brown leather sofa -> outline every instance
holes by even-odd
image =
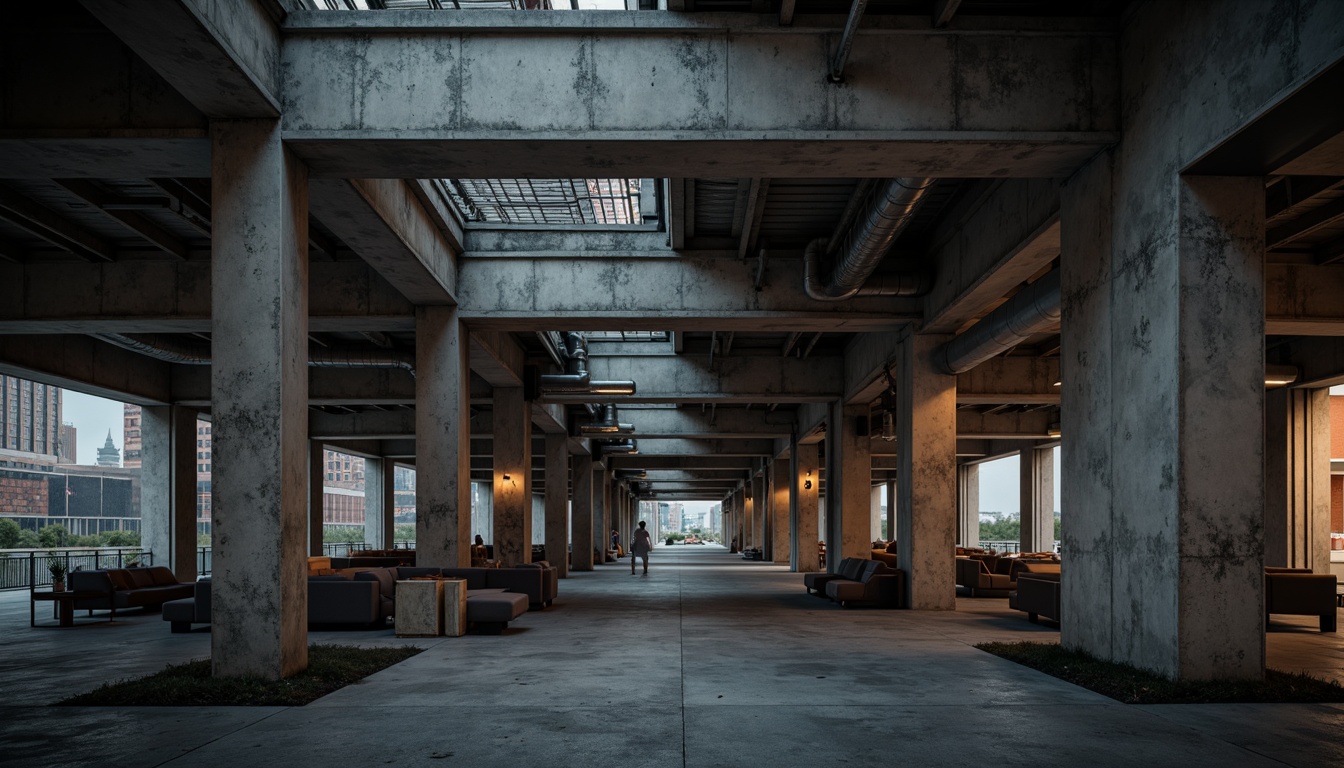
[[[1337,578],[1332,574],[1317,574],[1308,569],[1298,569],[1265,567],[1265,603],[1266,625],[1270,614],[1317,615],[1321,632],[1337,632]]]
[[[1007,597],[1011,591],[1017,588],[1017,574],[1032,565],[1052,565],[1056,571],[1059,566],[1058,562],[1041,559],[986,556],[956,557],[956,584],[966,588],[973,597],[989,596],[994,597]]]

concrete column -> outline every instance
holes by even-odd
[[[746,540],[745,509],[747,491],[745,485],[735,490],[733,494],[733,534],[739,542],[739,551],[747,548]]]
[[[559,578],[567,578],[569,567],[566,555],[569,535],[567,515],[567,503],[569,492],[569,459],[567,434],[546,434],[545,474],[546,478],[545,499],[545,545],[547,560],[558,569]]]
[[[466,567],[470,565],[471,517],[469,383],[469,340],[467,331],[458,318],[457,307],[428,306],[416,310],[416,562],[421,567]]]
[[[179,581],[189,583],[198,579],[200,564],[197,557],[198,523],[198,453],[203,451],[206,455],[205,461],[210,463],[212,450],[199,446],[198,413],[193,408],[172,407],[172,428],[171,462],[172,470],[172,521],[170,566]]]
[[[364,463],[365,468],[364,475],[365,480],[364,499],[364,542],[370,547],[376,549],[391,548],[390,541],[383,538],[383,510],[384,494],[382,488],[384,475],[382,468],[385,463],[390,463],[391,459],[371,459],[365,458]]]
[[[531,562],[532,522],[531,466],[531,426],[530,409],[521,387],[495,387],[493,413],[494,557],[506,567]]]
[[[877,540],[881,538],[883,517],[882,500],[884,484],[869,485],[870,504],[870,540]]]
[[[380,472],[381,478],[379,488],[381,494],[380,521],[379,519],[380,531],[379,539],[383,548],[393,548],[395,543],[396,487],[396,462],[390,458],[384,458],[381,462]]]
[[[895,540],[897,528],[896,515],[896,489],[897,485],[894,479],[888,478],[885,483],[886,497],[886,528],[888,540]]]
[[[768,538],[767,523],[769,516],[768,482],[765,471],[763,470],[752,477],[753,536],[754,546],[761,548],[764,558],[769,558],[768,547],[769,543]]]
[[[1062,201],[1062,382],[1064,550],[1066,576],[1062,583],[1062,644],[1177,678],[1260,678],[1264,668],[1263,594],[1264,530],[1264,188],[1262,178],[1173,177],[1175,163],[1166,144],[1138,142],[1111,173],[1112,155],[1101,155],[1069,182]]]
[[[600,564],[605,562],[605,554],[610,544],[610,527],[607,523],[607,509],[609,497],[609,489],[606,479],[605,467],[595,462],[592,477],[593,535],[590,545],[595,549],[595,563]]]
[[[745,481],[743,491],[743,520],[744,538],[747,548],[754,548],[760,545],[756,530],[757,505],[756,490],[756,481],[754,475]]]
[[[282,146],[279,119],[212,121],[212,259],[213,569],[211,655],[214,676],[251,676],[277,680],[307,667],[307,598],[305,557],[308,387],[307,176],[305,168]]]
[[[189,582],[197,579],[196,543],[197,539],[196,484],[198,453],[204,449],[197,445],[195,410],[179,407],[160,406],[141,408],[142,463],[141,472],[141,544],[154,554],[154,564],[171,568],[180,581]]]
[[[308,552],[310,556],[322,556],[324,539],[323,535],[325,472],[325,450],[322,442],[310,441],[308,445],[309,456],[308,475]]]
[[[573,486],[571,508],[572,549],[571,558],[571,571],[592,571],[594,567],[593,549],[594,531],[594,503],[593,484],[594,474],[592,457],[588,454],[578,454],[573,457]]]
[[[980,535],[979,524],[979,491],[978,464],[964,464],[957,467],[957,503],[958,514],[957,541],[961,547],[978,547]]]
[[[1319,573],[1330,573],[1330,401],[1328,389],[1296,390],[1281,388],[1266,393],[1265,506],[1265,566],[1309,568]]]
[[[955,572],[948,561],[953,557],[956,526],[956,377],[938,373],[931,354],[947,337],[914,335],[902,341],[898,403],[899,459],[898,560],[906,575],[908,606],[915,609],[955,610]]]
[[[868,406],[847,406],[836,400],[831,406],[831,418],[828,425],[827,512],[827,567],[833,571],[844,558],[869,558],[871,550],[871,441],[867,429]]]
[[[151,407],[141,407],[140,425],[142,446],[140,477],[141,526],[141,546],[153,553],[155,565],[171,566],[173,514],[173,472],[171,406]]]
[[[800,572],[811,572],[821,570],[822,566],[818,555],[819,527],[818,528],[820,472],[817,444],[799,444],[793,454],[796,460],[796,468],[792,475],[794,504],[796,508],[797,554],[794,564],[794,570]]]
[[[1021,552],[1037,552],[1052,551],[1054,544],[1054,476],[1053,449],[1025,448],[1019,451],[1020,483],[1020,539],[1019,544]]]
[[[771,471],[772,492],[771,501],[772,559],[775,563],[789,563],[793,562],[792,545],[796,538],[793,534],[792,517],[790,502],[793,475],[790,469],[792,459],[775,459]]]

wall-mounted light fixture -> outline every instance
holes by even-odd
[[[885,441],[890,442],[896,441],[897,437],[896,425],[893,412],[887,411],[882,414],[881,438]]]
[[[813,486],[812,481],[810,478],[811,474],[810,469],[806,473],[807,480],[805,478],[804,487],[805,490],[811,490]]]
[[[507,482],[511,480],[511,478],[509,474],[506,473],[502,475],[502,480]]]

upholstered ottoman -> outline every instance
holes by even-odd
[[[500,634],[510,621],[517,618],[527,612],[529,607],[528,597],[524,594],[492,589],[469,590],[467,594],[467,622],[473,624],[484,634]]]

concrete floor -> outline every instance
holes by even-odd
[[[961,599],[956,614],[842,609],[804,593],[799,576],[777,566],[743,561],[717,547],[660,547],[648,576],[632,576],[623,562],[566,579],[554,608],[522,617],[503,636],[401,641],[387,631],[312,632],[312,642],[421,645],[426,652],[303,708],[234,708],[46,709],[42,705],[110,679],[133,676],[208,653],[208,632],[172,636],[158,615],[137,615],[65,629],[28,629],[26,592],[0,595],[0,754],[6,766],[212,766],[267,765],[312,766],[769,766],[779,768],[849,765],[1178,765],[1183,766],[1344,765],[1344,705],[1270,705],[1128,706],[978,651],[971,645],[988,639],[1057,639],[1058,632],[1031,624],[999,599]],[[1319,635],[1305,622],[1280,622],[1269,636],[1270,656],[1309,668],[1344,669],[1339,636]]]

